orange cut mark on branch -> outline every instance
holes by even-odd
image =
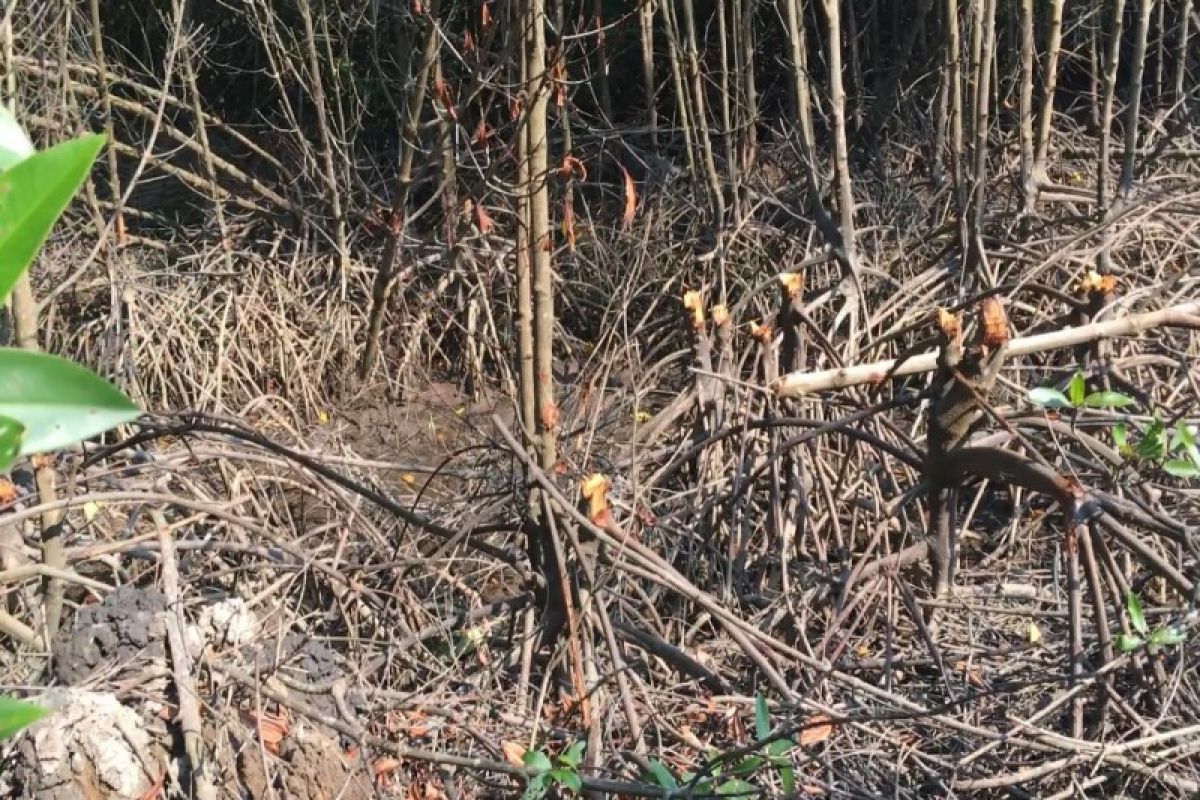
[[[625,167],[621,165],[621,170],[623,174],[624,184],[624,210],[622,220],[623,226],[628,227],[632,222],[635,216],[637,203],[637,194],[634,182],[631,175]]]
[[[982,341],[984,345],[993,348],[1002,346],[1009,340],[1010,336],[1007,316],[999,299],[993,296],[984,299],[981,305],[980,316],[980,322],[983,334]]]
[[[751,322],[750,327],[750,333],[753,338],[764,344],[768,343],[771,339],[773,334],[773,329],[770,323],[765,323]]]
[[[789,300],[793,299],[801,292],[803,285],[803,277],[800,273],[792,272],[783,272],[778,275],[777,278]]]
[[[936,322],[937,326],[948,339],[952,341],[958,339],[961,333],[961,317],[941,307],[936,308]]]
[[[691,314],[691,322],[693,329],[699,330],[703,327],[705,320],[703,305],[700,291],[696,290],[689,290],[684,293],[682,302],[685,310]]]
[[[588,503],[588,517],[594,523],[601,525],[606,522],[610,514],[607,497],[610,484],[606,477],[599,473],[594,473],[583,480],[581,484],[581,494]]]
[[[556,404],[552,402],[542,406],[540,414],[540,420],[545,431],[553,431],[557,429],[559,418],[559,412]]]
[[[713,321],[716,326],[721,327],[728,323],[730,316],[727,306],[722,304],[718,304],[711,309],[711,316]]]

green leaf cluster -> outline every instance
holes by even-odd
[[[90,371],[59,357],[13,348],[0,348],[0,470],[6,470],[19,457],[60,449],[135,419],[141,411],[114,387]],[[0,103],[0,300],[6,299],[33,262],[56,222],[81,186],[104,143],[102,135],[82,136],[38,153],[10,110]],[[49,713],[44,708],[0,696],[0,739],[10,736]]]
[[[522,800],[539,800],[547,795],[552,787],[568,790],[577,795],[582,792],[583,786],[579,770],[586,747],[586,742],[581,740],[573,744],[562,753],[552,758],[541,750],[527,750],[522,758],[523,763],[535,772],[522,795]]]
[[[1147,645],[1158,647],[1172,646],[1182,644],[1188,638],[1182,629],[1172,625],[1162,626],[1152,629],[1147,622],[1141,603],[1137,596],[1131,592],[1125,594],[1125,605],[1131,626],[1136,633],[1132,634],[1121,633],[1115,638],[1115,645],[1120,652],[1131,652]]]
[[[649,772],[643,778],[669,792],[678,791],[686,787],[692,795],[703,796],[710,795],[734,797],[761,796],[765,790],[751,781],[765,770],[774,770],[785,797],[796,793],[796,778],[794,769],[788,755],[799,744],[791,737],[772,738],[772,728],[769,709],[765,697],[758,693],[755,697],[755,740],[767,743],[754,752],[748,753],[726,768],[717,763],[701,775],[692,771],[684,772],[677,778],[662,761],[653,758],[649,763]],[[709,759],[716,762],[720,754],[713,751]]]

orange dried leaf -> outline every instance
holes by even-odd
[[[801,745],[809,745],[818,743],[828,738],[832,733],[832,726],[829,722],[829,717],[825,714],[817,714],[806,720],[804,729],[800,733],[798,739]]]
[[[501,750],[506,760],[513,766],[524,767],[523,757],[527,749],[523,745],[513,742],[505,741],[501,743]]]
[[[265,749],[273,755],[277,755],[280,742],[287,736],[290,728],[286,710],[278,714],[250,712],[246,712],[245,717],[250,724],[254,725]]]
[[[634,182],[628,170],[621,164],[621,169],[624,179],[624,211],[622,219],[624,226],[628,227],[632,222],[635,216],[637,201],[637,194]]]
[[[980,321],[983,333],[983,343],[990,347],[998,347],[1006,343],[1009,338],[1009,332],[1008,321],[1002,305],[999,299],[993,296],[984,299],[981,305],[980,316]]]

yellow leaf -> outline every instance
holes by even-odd
[[[1035,622],[1029,621],[1027,629],[1027,635],[1028,641],[1032,644],[1038,644],[1041,639],[1041,635],[1040,630]]]
[[[318,421],[322,424],[328,423],[329,419],[328,414],[324,410],[318,411]]]
[[[652,416],[648,411],[642,409],[638,409],[635,414],[635,420],[639,423],[645,423],[651,420]]]
[[[97,503],[93,501],[88,501],[83,506],[83,511],[86,522],[92,522],[99,513],[99,507]]]

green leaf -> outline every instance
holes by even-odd
[[[658,786],[665,789],[677,789],[679,785],[672,773],[660,759],[652,759],[649,763],[651,776]]]
[[[539,773],[545,773],[550,771],[553,767],[551,760],[547,754],[538,750],[527,750],[521,758],[524,764]]]
[[[525,791],[522,795],[522,800],[541,800],[547,793],[549,779],[547,774],[543,773],[530,779]]]
[[[786,796],[794,796],[796,793],[796,783],[794,769],[789,766],[782,766],[778,768],[778,773],[783,791]]]
[[[35,150],[24,130],[6,105],[0,102],[0,172],[4,171],[34,154]]]
[[[739,761],[730,771],[735,774],[751,774],[760,768],[763,764],[764,760],[761,756],[755,755],[748,755]]]
[[[1193,463],[1200,465],[1200,449],[1197,445],[1195,433],[1189,425],[1180,420],[1176,425],[1174,431],[1175,445],[1181,447],[1186,450]]]
[[[1082,372],[1076,372],[1068,383],[1067,387],[1066,394],[1072,407],[1078,408],[1082,406],[1085,398],[1086,388],[1086,382]]]
[[[1125,596],[1125,605],[1130,618],[1130,622],[1137,633],[1144,637],[1148,634],[1149,630],[1140,601],[1134,593],[1128,591]]]
[[[0,739],[7,739],[26,727],[38,721],[48,715],[50,711],[42,707],[7,697],[0,697]]]
[[[550,777],[559,785],[567,788],[577,794],[581,792],[582,788],[582,779],[575,771],[568,769],[559,769],[551,772]]]
[[[1065,408],[1070,408],[1071,404],[1068,398],[1060,391],[1056,389],[1048,387],[1039,387],[1031,390],[1028,394],[1030,401],[1037,405],[1050,409]]]
[[[778,759],[784,755],[797,744],[789,738],[773,740],[767,747],[766,753],[773,759]]]
[[[1128,443],[1128,430],[1124,423],[1113,425],[1111,432],[1114,445],[1121,455],[1129,455],[1132,451]]]
[[[767,738],[771,730],[769,709],[765,697],[761,694],[755,694],[755,721],[756,739],[761,740]]]
[[[18,421],[8,417],[0,416],[0,471],[6,470],[20,454],[20,449],[25,430],[24,426]]]
[[[734,778],[726,781],[719,786],[716,793],[722,796],[750,796],[760,794],[759,790],[751,784],[741,779]]]
[[[1163,463],[1163,470],[1173,477],[1186,478],[1193,478],[1200,477],[1200,466],[1190,460],[1178,459],[1171,459]]]
[[[585,740],[581,740],[574,743],[558,757],[560,763],[573,768],[578,766],[581,762],[587,744]]]
[[[1133,405],[1136,401],[1132,398],[1119,392],[1113,391],[1097,391],[1086,396],[1083,400],[1083,406],[1091,408],[1118,408]]]
[[[94,161],[104,143],[104,136],[90,135],[64,142],[49,150],[31,155],[0,174],[0,298],[7,297],[16,281],[32,262],[38,249],[87,176]]]
[[[1145,431],[1142,438],[1138,443],[1135,449],[1136,455],[1141,458],[1149,460],[1156,460],[1162,457],[1166,451],[1166,445],[1164,439],[1165,428],[1161,420],[1156,417],[1155,421]]]
[[[1143,646],[1144,642],[1140,637],[1122,633],[1115,638],[1115,645],[1118,650],[1123,653],[1128,653],[1138,649]]]
[[[1157,629],[1149,636],[1148,644],[1159,646],[1172,646],[1181,644],[1187,640],[1187,636],[1185,632],[1173,626],[1169,626]]]
[[[59,357],[12,348],[0,348],[0,415],[14,419],[26,426],[20,452],[24,455],[55,450],[94,436],[138,417],[141,412],[121,392],[87,369]]]

